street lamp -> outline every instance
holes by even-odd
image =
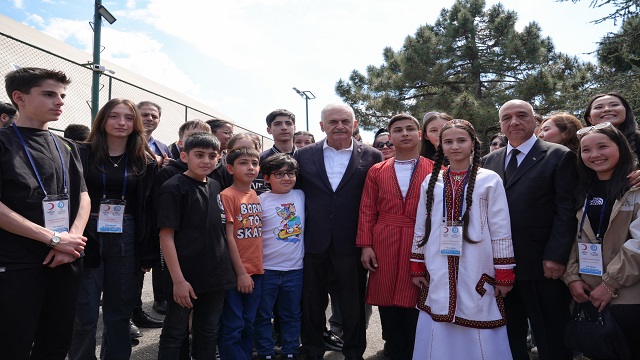
[[[293,87],[293,90],[297,92],[301,97],[305,99],[306,107],[306,128],[308,132],[309,130],[309,124],[308,119],[309,121],[308,112],[308,102],[310,99],[314,99],[316,98],[314,94],[310,91],[307,90],[303,91],[299,90],[295,87]]]
[[[101,35],[101,22],[103,17],[109,24],[113,24],[117,20],[102,4],[102,0],[96,0],[95,5],[93,31],[94,31],[93,63],[92,91],[91,112],[91,120],[95,119],[99,106],[99,76],[104,71],[104,67],[100,65]]]

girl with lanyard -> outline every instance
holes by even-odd
[[[637,168],[635,156],[624,134],[610,123],[606,122],[577,131],[580,138],[580,156],[577,161],[580,180],[577,196],[582,207],[577,214],[579,222],[578,236],[572,249],[563,279],[568,286],[575,301],[581,303],[589,301],[601,312],[608,304],[613,317],[625,335],[631,351],[631,359],[640,359],[640,265],[640,220],[638,214],[640,207],[640,188],[630,187],[627,175]]]
[[[103,359],[129,359],[131,352],[131,344],[129,332],[129,320],[139,295],[139,282],[144,270],[150,268],[159,257],[159,247],[148,244],[150,229],[150,192],[158,167],[153,153],[146,142],[140,113],[133,101],[121,99],[112,99],[101,108],[92,125],[92,129],[86,143],[78,146],[83,163],[85,180],[91,200],[91,217],[85,229],[85,235],[88,239],[84,259],[85,268],[76,316],[72,344],[69,354],[70,360],[95,358],[96,334],[101,292],[104,292],[102,303],[104,328],[101,352]]]
[[[426,177],[421,187],[421,196],[418,206],[411,259],[412,282],[421,288],[417,306],[420,310],[416,332],[413,359],[511,359],[502,298],[511,290],[515,277],[513,270],[515,265],[512,245],[510,219],[506,195],[501,177],[490,170],[480,168],[480,144],[473,126],[465,120],[454,120],[441,127],[433,172]],[[445,171],[441,171],[442,160],[446,155],[451,163]]]

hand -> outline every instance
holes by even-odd
[[[640,170],[636,170],[627,176],[627,178],[629,181],[629,185],[632,187],[636,187],[640,182]]]
[[[240,293],[249,294],[253,292],[254,284],[253,280],[247,273],[244,274],[237,277],[237,289]]]
[[[176,303],[182,307],[187,308],[194,308],[190,298],[197,299],[197,297],[194,292],[190,284],[186,280],[180,282],[174,283],[173,290],[173,298]]]
[[[412,277],[412,279],[411,279],[413,284],[421,288],[424,286],[425,288],[428,284],[426,278],[422,276],[418,276],[416,277]]]
[[[43,264],[51,268],[54,268],[60,265],[70,263],[76,260],[76,257],[70,254],[59,251],[56,245],[56,248],[51,249],[45,258]]]
[[[370,247],[365,247],[363,248],[362,249],[361,258],[361,262],[364,268],[372,272],[375,272],[378,266],[377,259],[374,250]]]
[[[612,295],[605,289],[603,284],[601,284],[592,291],[589,295],[588,300],[597,308],[599,312],[602,312],[606,306],[610,301],[612,299]],[[612,286],[608,288],[613,289]]]
[[[575,301],[579,303],[583,303],[589,300],[589,297],[585,291],[590,292],[592,291],[591,287],[582,280],[577,280],[569,283],[569,288],[572,296]]]
[[[506,297],[507,293],[511,291],[513,287],[513,285],[495,285],[495,297],[502,297],[502,298]]]
[[[546,278],[555,279],[561,278],[566,269],[566,265],[550,260],[543,260],[544,275]]]
[[[76,258],[80,258],[80,254],[84,249],[86,244],[87,238],[79,234],[71,234],[67,232],[62,232],[64,233],[60,233],[60,242],[55,246],[55,250],[72,255]]]
[[[163,167],[169,164],[170,160],[171,160],[168,156],[167,154],[163,154],[162,162],[161,163],[161,167]]]

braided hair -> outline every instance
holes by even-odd
[[[480,152],[481,148],[481,144],[471,123],[465,120],[456,119],[449,122],[440,130],[439,137],[439,143],[436,150],[433,168],[426,192],[426,206],[427,212],[424,237],[417,245],[422,248],[428,241],[431,230],[431,214],[433,206],[435,184],[439,174],[445,157],[442,147],[442,138],[444,131],[453,128],[458,128],[466,131],[469,135],[474,144],[473,151],[473,158],[468,176],[467,188],[465,197],[466,201],[466,208],[461,220],[463,221],[463,240],[469,243],[477,243],[480,241],[475,241],[469,238],[468,234],[469,214],[473,201],[473,193],[478,170],[480,166],[481,160]]]

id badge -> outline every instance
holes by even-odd
[[[598,276],[602,276],[603,274],[602,244],[584,243],[578,243],[579,269],[579,273]]]
[[[126,202],[125,200],[109,199],[104,199],[100,201],[100,207],[98,219],[98,233],[123,233],[123,221]]]
[[[461,256],[462,247],[463,229],[463,222],[459,221],[447,221],[442,224],[440,234],[440,254],[448,256]]]
[[[69,197],[66,193],[62,195],[49,195],[44,198],[42,202],[45,226],[46,228],[55,232],[69,232]]]

